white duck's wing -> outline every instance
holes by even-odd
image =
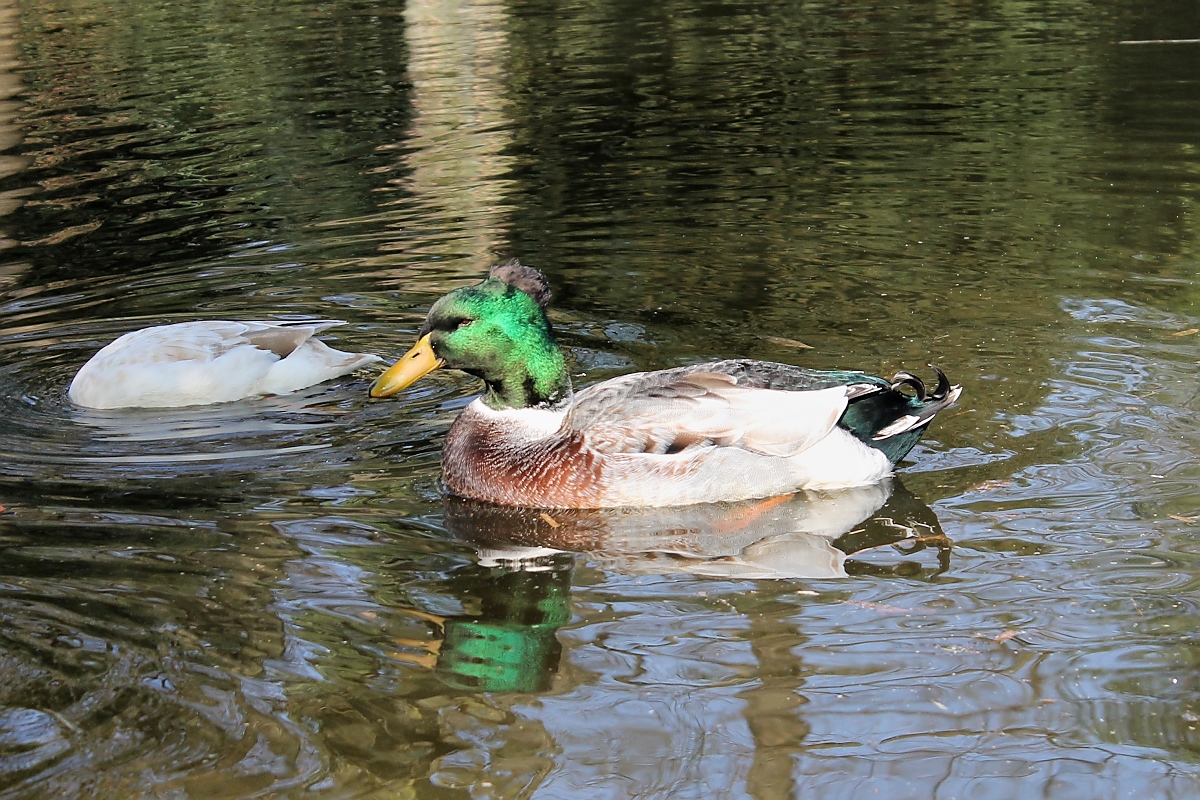
[[[344,325],[345,321],[335,320],[327,320],[312,322],[221,322],[222,331],[228,335],[230,342],[235,340],[241,343],[248,343],[262,349],[271,351],[281,358],[286,358],[311,340],[318,333],[332,327]],[[231,326],[241,326],[240,331]]]
[[[563,426],[584,435],[589,445],[602,452],[671,454],[697,446],[734,447],[766,455],[788,457],[800,453],[826,437],[843,414],[849,399],[862,389],[852,385],[805,391],[787,391],[739,386],[731,375],[713,372],[672,370],[628,375],[593,386],[579,393]]]
[[[289,335],[297,328],[288,328],[252,334],[247,337],[255,346],[268,349],[281,356],[281,360],[273,364],[260,382],[259,393],[268,394],[284,394],[302,389],[348,373],[361,367],[381,360],[378,355],[344,352],[330,347],[312,335],[319,329],[303,328],[298,330],[312,331],[301,339]]]

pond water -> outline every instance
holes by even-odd
[[[631,3],[624,0],[181,2],[3,0],[0,16],[0,798],[786,798],[1195,797],[1200,794],[1199,293],[1200,43],[1119,43],[1200,37],[1195,3],[915,4],[773,0]],[[742,356],[886,374],[936,363],[966,389],[887,484],[834,497],[687,509],[545,516],[444,498],[438,483],[441,438],[477,386],[464,375],[437,373],[391,401],[368,401],[369,371],[293,395],[163,412],[81,410],[64,393],[74,371],[102,344],[133,327],[195,319],[341,319],[329,342],[394,358],[407,349],[431,301],[512,255],[546,272],[556,294],[552,315],[579,385],[630,371]]]

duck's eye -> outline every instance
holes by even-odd
[[[472,324],[474,320],[469,318],[465,318],[458,321],[455,326],[455,330],[464,328]]]

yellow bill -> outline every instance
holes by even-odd
[[[410,386],[425,375],[443,366],[445,362],[434,354],[430,340],[430,334],[426,334],[400,359],[370,386],[369,395],[374,398],[380,398],[392,395]]]

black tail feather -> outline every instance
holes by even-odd
[[[920,378],[907,372],[899,372],[891,379],[891,392],[877,393],[852,402],[841,423],[866,444],[883,451],[894,464],[911,449],[934,416],[954,403],[961,393],[961,387],[953,385],[938,367],[930,365],[937,376],[937,384],[932,393]]]
[[[905,371],[895,373],[891,382],[891,388],[898,391],[901,387],[906,385],[915,391],[917,400],[922,403],[926,402],[928,397],[926,388],[924,383],[920,378]]]
[[[945,373],[933,364],[928,365],[938,375],[938,383],[936,389],[929,397],[930,400],[936,401],[945,400],[955,388],[950,383]]]

